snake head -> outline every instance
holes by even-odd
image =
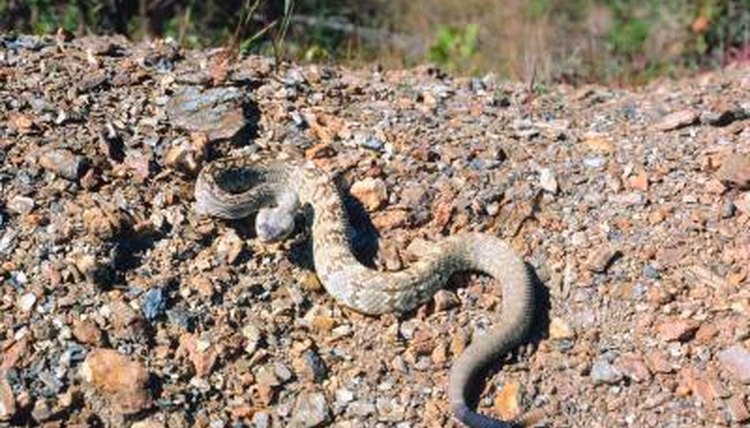
[[[289,236],[294,229],[294,214],[286,209],[278,208],[264,208],[259,210],[255,222],[256,236],[264,242],[277,242],[282,240]]]

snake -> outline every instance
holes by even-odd
[[[277,241],[286,238],[294,229],[295,217],[301,207],[312,206],[311,238],[314,269],[324,289],[340,304],[367,315],[407,312],[429,301],[435,293],[446,285],[454,273],[464,271],[483,272],[502,284],[501,316],[492,328],[475,338],[453,364],[449,372],[447,394],[451,409],[458,420],[470,428],[507,428],[517,426],[514,421],[499,420],[472,410],[470,394],[477,389],[487,369],[502,356],[521,344],[532,323],[534,302],[533,284],[523,259],[506,241],[487,233],[467,232],[450,235],[426,246],[418,260],[400,271],[380,271],[360,263],[353,252],[353,233],[343,201],[343,194],[331,174],[324,172],[309,161],[279,160],[261,162],[248,156],[217,159],[204,166],[198,175],[194,189],[194,209],[198,214],[225,219],[238,219],[255,214],[255,236],[264,241]]]

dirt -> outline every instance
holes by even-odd
[[[220,50],[187,51],[165,41],[134,45],[120,38],[80,38],[2,36],[0,58],[0,426],[269,427],[455,427],[445,395],[448,369],[473,334],[497,321],[499,286],[481,275],[457,275],[435,301],[412,313],[368,318],[340,306],[326,294],[314,273],[303,215],[291,240],[270,246],[255,240],[251,219],[227,222],[198,216],[192,209],[194,176],[206,162],[225,156],[309,158],[326,171],[338,173],[355,230],[353,244],[362,260],[379,269],[397,270],[414,261],[428,242],[465,229],[506,237],[535,271],[539,296],[534,328],[523,346],[492,368],[477,404],[483,413],[525,420],[528,426],[618,426],[663,427],[746,426],[750,421],[750,190],[750,79],[748,69],[734,68],[677,81],[661,80],[630,90],[593,86],[530,86],[493,77],[457,78],[426,65],[401,72],[281,63],[255,55],[228,62]]]

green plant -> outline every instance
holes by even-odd
[[[467,68],[466,64],[470,61],[471,57],[477,52],[478,46],[479,24],[466,24],[463,28],[448,26],[443,26],[439,28],[437,39],[430,47],[428,55],[429,60],[447,68],[452,71]]]
[[[615,27],[609,35],[609,40],[612,51],[617,55],[633,56],[637,54],[642,53],[645,43],[648,38],[651,26],[645,19],[637,18],[630,18],[630,19],[619,21]]]

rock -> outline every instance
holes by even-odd
[[[177,350],[177,356],[183,356],[188,358],[192,364],[195,371],[196,376],[200,377],[204,377],[211,373],[220,353],[219,347],[214,345],[207,341],[199,339],[194,335],[189,333],[185,333],[180,336],[179,342],[179,346]]]
[[[154,418],[150,418],[145,420],[134,422],[129,428],[165,428],[165,424],[159,421]]]
[[[430,354],[430,358],[433,363],[437,365],[442,365],[448,361],[448,345],[444,343],[436,343],[435,347]]]
[[[146,325],[144,318],[130,306],[121,300],[112,301],[109,306],[111,313],[111,321],[113,329],[109,330],[110,334],[116,337],[121,338],[137,339],[143,336],[145,331]]]
[[[384,180],[377,178],[366,177],[365,179],[357,181],[351,186],[350,191],[351,195],[355,198],[369,211],[375,211],[380,208],[387,199],[387,189]]]
[[[436,311],[445,311],[457,307],[460,303],[460,301],[455,293],[449,290],[441,289],[436,292],[433,296]]]
[[[375,407],[378,413],[378,420],[389,422],[397,422],[404,419],[405,406],[397,401],[396,399],[390,399],[381,397],[376,399]]]
[[[592,136],[584,140],[583,143],[591,150],[596,152],[605,153],[610,153],[614,151],[615,147],[611,138],[604,136]]]
[[[627,377],[637,382],[644,382],[651,379],[651,373],[648,367],[640,356],[635,354],[623,354],[618,357],[615,362],[615,366]]]
[[[731,415],[734,422],[742,424],[750,420],[750,412],[748,409],[741,396],[735,395],[726,400],[726,405]]]
[[[323,289],[322,285],[318,277],[314,272],[310,271],[305,271],[301,276],[299,281],[301,286],[303,290],[317,292]]]
[[[307,349],[302,356],[302,364],[295,368],[299,373],[301,378],[318,383],[320,383],[325,380],[328,374],[328,369],[324,361],[320,356],[318,352],[313,349]]]
[[[6,378],[5,370],[0,370],[0,421],[9,421],[16,413],[16,401],[11,387]]]
[[[604,273],[614,260],[621,255],[620,250],[608,244],[604,244],[591,250],[584,264],[586,268],[595,273]]]
[[[648,175],[644,172],[639,173],[639,174],[632,176],[628,178],[628,184],[630,188],[636,190],[644,192],[648,191],[649,186],[649,182]]]
[[[718,180],[730,187],[734,187],[743,190],[750,190],[750,154],[735,154],[724,159],[721,166],[717,171],[715,175]]]
[[[72,335],[78,342],[94,346],[100,346],[102,343],[102,333],[95,323],[88,321],[77,321],[73,324]]]
[[[571,326],[559,317],[555,317],[550,320],[549,331],[550,339],[556,340],[571,339],[575,338],[575,332]]]
[[[105,394],[109,401],[120,413],[127,414],[137,413],[151,407],[151,394],[148,388],[149,374],[145,367],[140,363],[132,360],[116,351],[109,349],[97,348],[89,353],[81,367],[80,372],[83,379]]]
[[[242,336],[246,339],[245,350],[247,354],[251,355],[255,352],[262,337],[261,331],[255,326],[251,324],[246,324],[241,330]]]
[[[87,165],[87,160],[83,156],[77,155],[65,149],[52,149],[44,152],[39,159],[39,164],[44,168],[60,176],[69,180],[76,180],[82,176]]]
[[[498,393],[494,401],[494,410],[500,415],[502,420],[514,420],[522,414],[522,408],[521,404],[522,400],[521,387],[520,383],[516,381],[512,381],[505,384]]]
[[[623,374],[616,368],[604,359],[597,359],[592,366],[590,376],[594,384],[594,385],[607,384],[615,384],[623,379]]]
[[[207,146],[206,142],[207,138],[193,140],[198,141],[198,145],[183,139],[174,142],[169,148],[164,155],[164,164],[171,169],[185,173],[194,174],[198,171],[200,164],[204,157]],[[203,132],[195,135],[204,136]]]
[[[323,332],[330,332],[336,325],[336,320],[332,317],[326,314],[317,314],[312,317],[311,325],[316,331]]]
[[[37,300],[36,294],[30,293],[25,293],[18,299],[17,306],[22,312],[30,312]]]
[[[246,96],[243,91],[235,87],[220,87],[205,89],[195,86],[190,86],[177,91],[166,104],[166,112],[171,122],[176,126],[193,132],[206,134],[209,140],[225,140],[237,138],[249,124],[245,111],[250,109],[250,101]]]
[[[351,403],[348,407],[348,412],[351,414],[360,418],[365,418],[372,415],[376,412],[375,404],[368,400],[361,399]]]
[[[35,203],[33,199],[29,197],[23,196],[15,196],[8,201],[6,206],[9,212],[16,214],[21,214],[21,215],[30,213],[35,207]]]
[[[556,194],[558,190],[558,183],[554,173],[551,169],[547,168],[542,168],[539,173],[539,177],[540,187],[549,193]]]
[[[321,393],[302,393],[297,400],[289,424],[290,427],[299,428],[310,428],[320,426],[328,420],[329,411],[325,396]]]
[[[243,240],[238,236],[234,229],[229,229],[215,241],[215,250],[217,258],[220,263],[234,264],[238,259],[244,248],[245,244]]]
[[[10,126],[18,131],[23,134],[28,133],[36,128],[34,121],[28,116],[23,114],[15,113],[9,114],[8,123]]]
[[[658,335],[660,339],[667,342],[672,341],[676,341],[685,342],[691,340],[700,326],[700,324],[691,320],[675,320],[662,323],[657,328]]]
[[[656,350],[646,355],[646,362],[651,371],[655,373],[660,373],[665,374],[674,372],[674,368],[669,362],[665,353],[661,351]]]
[[[336,150],[332,147],[330,143],[318,143],[309,148],[305,150],[305,159],[322,159],[334,157],[336,154]]]
[[[732,204],[738,211],[747,216],[750,216],[750,192],[745,192],[739,196],[734,200]]]
[[[335,391],[336,403],[337,405],[342,407],[351,402],[354,398],[354,393],[350,390],[346,388],[340,388]]]
[[[669,114],[656,123],[655,128],[661,131],[671,131],[689,126],[697,122],[699,118],[699,114],[695,111],[691,110],[682,110]]]
[[[750,353],[743,347],[739,345],[734,345],[718,353],[718,359],[733,377],[740,382],[744,384],[750,384]]]
[[[372,222],[374,227],[379,231],[384,231],[401,228],[409,224],[409,215],[406,210],[398,209],[390,209],[378,213],[372,217]]]
[[[147,321],[152,321],[164,314],[166,307],[166,297],[162,287],[155,287],[150,289],[144,294],[141,309]]]
[[[266,428],[270,427],[271,419],[269,413],[263,411],[259,411],[254,414],[252,420],[253,426],[256,428]]]

